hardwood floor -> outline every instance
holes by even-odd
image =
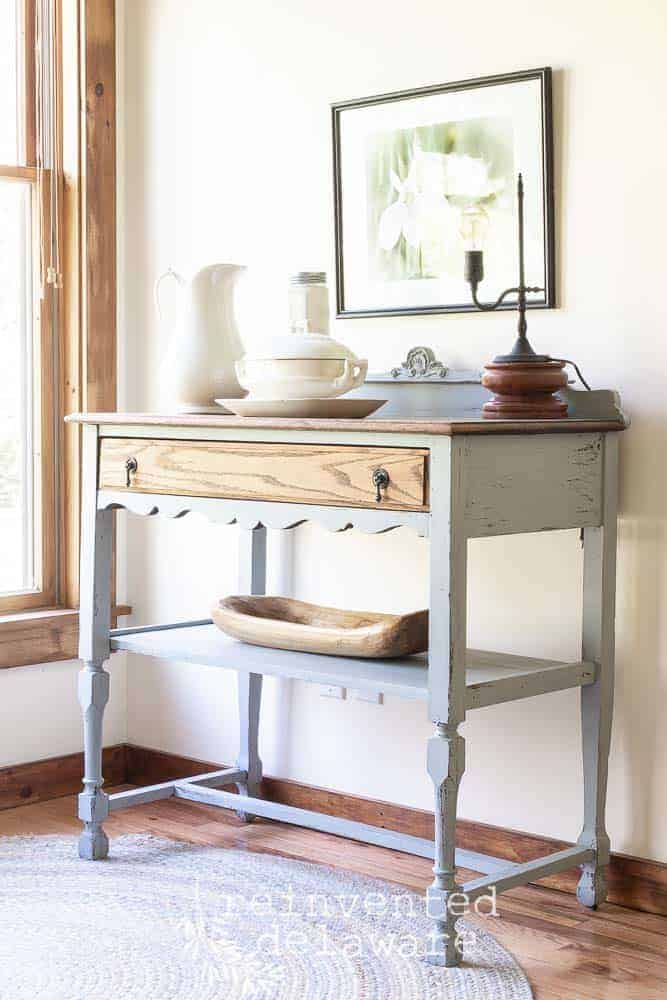
[[[526,887],[510,891],[499,898],[499,917],[476,918],[514,954],[530,979],[537,1000],[666,1000],[667,994],[667,918],[607,904],[595,913],[582,909],[571,895],[544,888]],[[110,837],[140,831],[189,842],[272,853],[329,865],[389,880],[422,892],[432,878],[428,861],[298,828],[262,821],[243,826],[232,812],[171,799],[113,814],[105,825]],[[0,811],[0,835],[78,833],[79,824],[75,817],[75,796]]]

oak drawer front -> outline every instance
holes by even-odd
[[[427,510],[427,450],[414,449],[272,443],[214,442],[120,438],[106,438],[101,441],[98,483],[100,489],[175,495],[267,500],[327,505],[416,510]],[[389,476],[388,484],[381,492],[381,503],[377,503],[373,475],[376,469],[385,469]]]

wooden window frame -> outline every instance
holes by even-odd
[[[0,165],[0,177],[3,183],[29,184],[31,191],[33,266],[32,326],[37,348],[37,370],[34,374],[35,394],[38,398],[39,450],[39,466],[35,468],[35,476],[39,483],[39,539],[40,563],[39,586],[33,592],[0,595],[0,615],[54,605],[57,599],[56,486],[54,456],[55,452],[56,386],[52,377],[53,363],[57,348],[53,317],[55,288],[44,281],[38,261],[46,258],[45,245],[51,234],[50,199],[51,171],[40,169],[38,162],[37,131],[37,63],[35,43],[36,11],[37,0],[21,0],[21,25],[23,46],[21,93],[23,139],[18,165]]]
[[[0,668],[75,658],[77,654],[78,632],[81,426],[62,423],[65,414],[77,411],[100,411],[116,409],[116,132],[115,0],[56,0],[56,134],[62,273],[58,287],[50,286],[46,308],[58,308],[57,344],[46,345],[58,355],[58,380],[49,380],[55,394],[48,416],[43,451],[53,483],[54,502],[49,505],[47,528],[54,545],[44,547],[59,554],[52,567],[53,585],[39,609],[15,608],[0,616]],[[37,121],[27,122],[26,133],[33,146]],[[36,169],[36,160],[16,172]],[[34,38],[26,43],[34,58]],[[115,614],[129,613],[128,608],[115,608]]]

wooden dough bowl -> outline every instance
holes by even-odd
[[[231,596],[221,600],[212,610],[213,621],[226,634],[252,644],[294,651],[343,656],[370,658],[402,657],[428,649],[428,610],[402,615],[395,615],[335,609],[281,597],[267,596]]]

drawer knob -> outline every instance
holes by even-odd
[[[376,502],[379,503],[382,501],[382,490],[386,490],[390,481],[389,473],[383,468],[377,468],[373,471],[372,478],[372,482],[376,489]]]
[[[131,476],[137,472],[138,467],[138,463],[135,457],[130,457],[125,461],[126,479],[126,488],[130,488],[131,484]]]

